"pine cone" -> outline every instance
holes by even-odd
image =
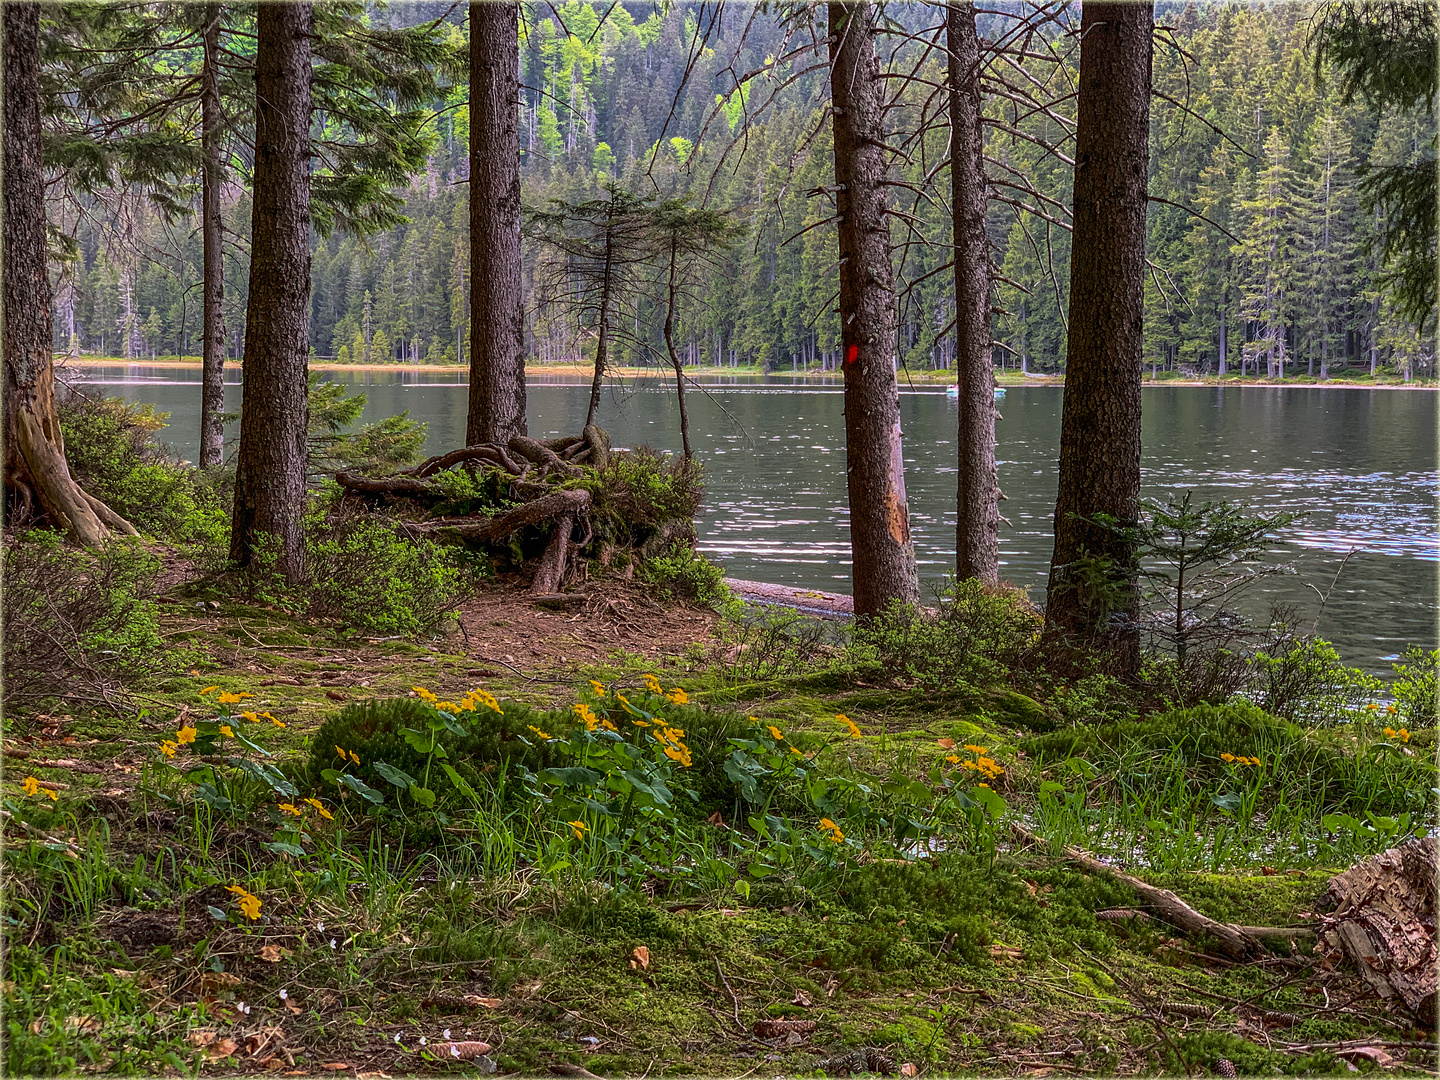
[[[1215,1073],[1222,1077],[1229,1078],[1233,1078],[1237,1076],[1237,1071],[1235,1066],[1229,1059],[1221,1058],[1216,1061],[1214,1068]]]

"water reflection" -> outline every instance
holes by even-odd
[[[1153,497],[1194,488],[1197,500],[1229,499],[1264,514],[1295,512],[1304,516],[1285,532],[1288,557],[1299,557],[1300,576],[1270,579],[1248,602],[1257,613],[1277,601],[1315,612],[1314,585],[1324,590],[1352,548],[1318,627],[1352,661],[1377,669],[1409,643],[1436,645],[1437,571],[1436,394],[1428,392],[1311,388],[1146,388],[1143,399],[1144,493]],[[735,576],[812,588],[850,588],[841,388],[782,376],[709,378],[689,394],[692,440],[706,467],[707,496],[699,526],[702,549]],[[1048,574],[1062,391],[1049,385],[1011,388],[1000,403],[999,466],[1007,524],[1001,534],[1002,575],[1038,595]],[[920,567],[929,582],[941,581],[953,558],[956,403],[939,390],[903,388],[901,394],[909,499]],[[464,437],[465,385],[456,373],[409,369],[329,373],[367,393],[366,422],[404,410],[429,424],[429,450],[452,449]],[[166,437],[181,454],[193,455],[198,445],[198,371],[137,366],[80,370],[109,392],[172,411]],[[672,386],[661,380],[607,385],[600,417],[618,444],[675,450],[680,441]],[[560,381],[533,380],[528,393],[530,432],[539,437],[577,432],[584,420],[589,384],[571,375]],[[238,411],[238,373],[227,372],[227,410]]]

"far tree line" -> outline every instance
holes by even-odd
[[[832,181],[814,190],[835,240],[835,364],[844,378],[855,610],[861,619],[920,597],[906,499],[896,377],[902,319],[918,282],[896,270],[912,249],[936,261],[925,277],[953,281],[954,362],[960,389],[957,568],[962,576],[998,584],[992,349],[997,286],[1019,287],[991,257],[987,201],[1008,199],[1070,234],[1064,405],[1047,626],[1057,640],[1106,647],[1122,672],[1138,664],[1134,541],[1100,521],[1135,522],[1139,509],[1141,375],[1154,309],[1147,302],[1147,216],[1153,199],[1228,231],[1208,214],[1149,191],[1156,27],[1153,3],[1086,3],[1075,26],[1065,6],[1043,5],[1019,11],[1004,41],[981,40],[971,4],[943,4],[941,24],[906,28],[873,3],[836,3],[782,12],[787,54],[770,56],[710,113],[739,131],[717,154],[743,156],[752,113],[775,101],[751,91],[758,74],[818,73],[829,89],[818,127],[830,134]],[[198,78],[175,63],[160,98],[149,98],[88,65],[85,83],[43,95],[39,4],[4,5],[5,479],[8,518],[48,522],[88,545],[133,528],[71,480],[54,412],[52,289],[44,197],[47,169],[41,101],[87,116],[86,126],[50,143],[82,209],[117,174],[148,188],[153,205],[173,216],[187,182],[177,148],[199,149],[201,186],[216,190],[216,159],[178,129],[179,103],[198,98],[203,132],[218,133],[223,66],[253,79],[253,118],[234,129],[249,175],[248,291],[243,343],[244,379],[230,556],[242,570],[263,550],[288,577],[301,574],[312,288],[312,230],[372,233],[399,220],[397,189],[417,167],[419,103],[435,96],[442,77],[463,72],[468,85],[469,205],[469,244],[469,400],[466,442],[503,442],[525,433],[525,294],[520,131],[522,14],[517,4],[470,4],[467,65],[435,22],[416,28],[377,28],[346,5],[259,4],[253,34],[216,43],[227,8],[209,3],[200,28],[124,20],[125,8],[69,29],[76,41],[102,40],[121,56],[155,56],[157,36],[176,31],[202,49]],[[1318,56],[1343,74],[1342,97],[1374,108],[1434,108],[1434,6],[1337,2],[1317,23]],[[1433,138],[1429,165],[1400,164],[1367,177],[1363,205],[1381,214],[1380,249],[1402,310],[1423,330],[1434,302]],[[1070,168],[1071,198],[1062,204],[1016,167],[998,182],[986,142],[986,99],[995,94],[1057,124],[1050,136],[1021,138]],[[1037,49],[1075,49],[1080,53],[1071,92],[1009,82],[984,63]],[[204,414],[218,411],[208,379],[223,360],[207,258]],[[572,309],[604,326],[610,308],[589,294],[610,287],[618,245],[599,248],[602,270]],[[666,347],[673,364],[681,237],[694,238],[676,217],[670,254]],[[535,238],[561,254],[559,281],[596,253],[578,253],[566,221]],[[940,243],[916,229],[920,203],[943,207],[950,234]],[[707,208],[689,192],[673,192],[672,214]],[[895,72],[895,38],[911,50],[908,75]],[[603,329],[594,356],[597,386],[606,362]],[[601,205],[596,211],[602,238],[617,224]],[[1265,302],[1281,305],[1281,286],[1266,278]],[[693,23],[692,47],[715,32],[711,26]],[[1073,122],[1055,110],[1059,97],[1074,100]],[[1284,346],[1273,336],[1264,347],[1272,365]],[[561,218],[582,200],[550,201]],[[632,196],[609,184],[605,203]],[[352,17],[320,34],[320,21]],[[1185,115],[1217,127],[1189,104]]]
[[[1365,207],[1363,187],[1371,169],[1424,163],[1436,120],[1423,109],[1368,109],[1329,60],[1316,75],[1315,6],[1160,5],[1150,143],[1145,357],[1152,373],[1328,376],[1336,367],[1434,376],[1434,328],[1406,315],[1379,248],[1386,214]],[[765,371],[833,370],[839,323],[833,309],[836,240],[828,203],[812,194],[833,185],[833,147],[820,118],[828,90],[818,70],[779,90],[770,108],[747,117],[740,99],[762,101],[763,77],[731,95],[705,131],[727,63],[751,71],[785,40],[780,21],[724,19],[687,84],[679,84],[695,24],[690,4],[659,10],[573,4],[522,7],[520,125],[522,206],[544,212],[555,198],[574,205],[605,198],[607,184],[635,194],[683,195],[748,223],[747,241],[733,245],[703,277],[704,304],[682,305],[671,329],[685,365],[754,365]],[[454,364],[468,358],[468,90],[442,73],[432,106],[414,128],[424,164],[397,190],[405,222],[364,235],[336,228],[314,238],[309,342],[316,358],[345,363]],[[1078,51],[1005,55],[1010,19],[982,10],[976,18],[989,92],[982,95],[983,146],[992,183],[985,225],[997,269],[995,366],[1043,374],[1063,370],[1069,283],[1071,171],[1065,124],[1073,126],[1076,102],[1062,91],[1075,76]],[[202,329],[195,283],[203,274],[201,230],[170,224],[136,190],[125,206],[91,205],[73,228],[77,257],[57,264],[56,349],[126,358],[199,355]],[[954,291],[937,269],[950,225],[945,206],[922,200],[907,207],[907,237],[893,255],[901,296],[896,354],[910,370],[949,370],[953,364]],[[524,237],[525,336],[528,362],[585,363],[596,349],[596,328],[570,307],[551,305],[538,240]],[[647,288],[622,296],[634,334],[616,341],[610,357],[626,366],[665,367],[663,289]],[[249,255],[233,241],[225,245],[222,309],[227,356],[239,361]],[[251,209],[240,175],[217,190],[224,235],[244,236]],[[1030,78],[1057,88],[1045,109],[1020,109],[1003,83]],[[457,7],[434,35],[454,50],[467,45],[465,9]],[[946,65],[934,55],[901,99],[921,102]],[[415,32],[448,9],[404,4],[392,12]],[[713,176],[723,143],[748,128],[748,148]],[[919,183],[934,162],[896,162],[897,181]],[[887,16],[923,29],[923,7],[891,5]],[[1044,200],[1017,198],[1012,170],[1021,172]],[[919,122],[897,109],[889,113],[898,128]],[[51,199],[52,210],[69,230],[64,200]],[[945,156],[944,132],[926,149]]]

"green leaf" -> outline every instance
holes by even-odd
[[[228,914],[223,910],[212,905],[207,905],[206,909],[213,919],[220,921],[228,921]]]
[[[347,773],[339,775],[339,782],[354,791],[368,801],[377,805],[383,804],[384,798],[382,794],[369,786],[353,775]]]
[[[296,844],[284,841],[277,840],[260,845],[265,849],[278,854],[288,855],[299,858],[306,857],[306,851]]]
[[[540,781],[547,783],[559,784],[569,787],[593,787],[604,778],[602,774],[595,770],[579,766],[573,767],[547,768],[540,773]]]
[[[427,808],[431,808],[434,806],[436,799],[434,792],[429,789],[418,786],[410,787],[410,794],[419,803]]]
[[[475,802],[479,802],[479,797],[468,783],[452,766],[445,762],[441,762],[441,767],[454,786],[458,789],[468,798]]]
[[[381,761],[373,761],[372,766],[381,777],[393,785],[403,790],[414,787],[416,782],[411,776],[402,770]]]

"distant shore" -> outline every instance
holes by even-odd
[[[1433,391],[1440,388],[1436,382],[1372,381],[1368,379],[1290,377],[1280,381],[1248,377],[1226,376],[1223,381],[1215,377],[1144,379],[1144,386],[1304,388],[1341,388]],[[200,358],[140,360],[88,357],[56,361],[59,367],[127,366],[181,370],[201,368]],[[317,362],[310,365],[311,370],[323,371],[428,372],[462,374],[469,370],[465,365],[368,364]],[[1063,375],[1021,375],[1007,371],[996,372],[997,385],[1001,387],[1036,386],[1064,386]],[[593,369],[580,364],[529,364],[526,375],[592,378]],[[755,376],[761,374],[753,367],[703,367],[686,369],[687,378],[746,375]],[[630,378],[673,378],[673,371],[665,368],[611,367],[606,375]],[[912,372],[901,381],[920,386],[944,386],[954,381],[949,372]],[[837,378],[837,371],[791,371],[777,370],[771,376],[805,379]],[[226,361],[226,370],[241,370],[244,366],[236,361]]]

